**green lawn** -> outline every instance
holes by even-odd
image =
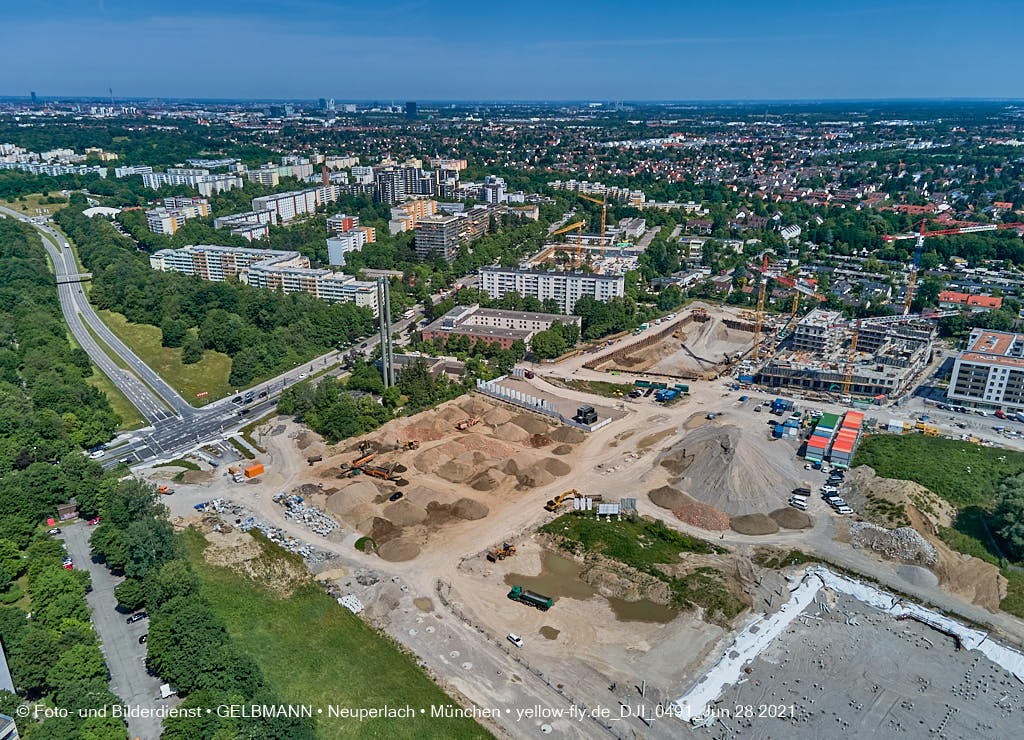
[[[635,388],[632,384],[623,384],[604,381],[584,380],[574,380],[559,381],[559,383],[572,389],[606,397],[623,397]]]
[[[426,709],[426,716],[402,720],[371,719],[361,722],[318,715],[317,732],[319,738],[490,738],[490,733],[470,719],[430,718],[430,707],[454,703],[416,664],[415,659],[329,597],[317,585],[307,584],[285,599],[227,568],[211,566],[201,556],[206,543],[200,532],[189,530],[185,534],[189,559],[202,581],[203,595],[226,623],[233,640],[259,663],[270,689],[285,702],[353,707],[408,706]],[[263,562],[272,568],[274,559],[291,559],[297,557],[261,539],[264,550]]]
[[[161,343],[161,330],[153,325],[131,323],[121,314],[101,309],[98,313],[111,330],[151,368],[190,403],[197,406],[202,404],[195,394],[205,391],[210,394],[204,398],[207,402],[230,395],[235,389],[228,383],[231,367],[231,357],[222,353],[206,350],[201,361],[190,366],[181,362],[181,349],[163,347]]]
[[[722,552],[721,548],[699,539],[688,537],[657,522],[637,517],[603,523],[590,515],[566,514],[541,527],[539,531],[555,536],[564,549],[577,553],[592,552],[614,559],[666,582],[673,591],[676,604],[683,607],[694,605],[705,607],[710,619],[731,619],[743,610],[744,604],[729,592],[722,581],[722,573],[712,568],[703,567],[683,577],[669,576],[657,565],[678,563],[682,552],[709,553]]]
[[[33,216],[37,216],[37,209],[44,209],[44,215],[52,215],[57,211],[67,206],[68,202],[66,198],[61,197],[59,191],[52,191],[49,197],[62,198],[63,202],[55,204],[41,202],[47,197],[40,194],[28,194],[10,201],[8,200],[0,200],[0,206],[14,210],[26,215]]]

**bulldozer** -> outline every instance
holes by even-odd
[[[491,562],[495,562],[510,557],[516,553],[516,549],[514,545],[506,542],[499,548],[488,552],[486,556],[487,560]]]
[[[420,442],[417,440],[408,440],[404,441],[397,441],[397,449],[405,451],[417,450],[420,446]]]
[[[466,430],[471,427],[480,422],[480,417],[475,416],[457,423],[455,428],[461,431]]]
[[[544,508],[548,511],[554,512],[560,508],[567,500],[575,498],[579,495],[577,489],[571,489],[550,500],[546,503]]]

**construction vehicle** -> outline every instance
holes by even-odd
[[[461,431],[466,430],[480,422],[480,417],[472,417],[456,424],[456,429]]]
[[[707,321],[710,317],[706,309],[702,307],[697,307],[692,309],[691,313],[691,317],[695,320],[702,322]]]
[[[165,485],[158,486],[158,493],[164,495],[170,495],[174,493],[174,489],[172,489]]]
[[[571,489],[548,501],[544,508],[549,511],[555,511],[563,505],[567,500],[575,498],[579,495],[578,491],[575,489]]]
[[[516,554],[516,548],[511,544],[506,542],[499,548],[487,553],[486,557],[488,561],[493,562],[499,561]]]
[[[553,600],[549,597],[540,594],[523,588],[520,586],[515,586],[507,593],[507,598],[527,605],[536,607],[542,611],[547,611],[553,604]]]
[[[360,468],[363,473],[370,476],[380,478],[384,480],[395,480],[397,477],[394,472],[394,466],[387,468],[375,466],[369,466],[365,465]]]
[[[314,464],[323,460],[323,455],[317,455],[313,456],[307,458],[307,464],[311,466]]]
[[[398,449],[402,450],[407,451],[415,450],[419,448],[420,444],[419,440],[408,440],[404,441],[400,441],[397,443]]]
[[[364,440],[359,443],[359,447],[361,455],[365,455],[373,451],[373,449],[369,442]]]

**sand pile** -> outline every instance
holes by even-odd
[[[660,465],[679,478],[678,487],[695,499],[731,515],[738,515],[769,511],[777,508],[781,498],[777,492],[789,490],[799,483],[781,468],[780,462],[770,458],[757,448],[743,442],[741,430],[734,426],[710,423],[696,428],[659,457]]]
[[[551,438],[544,434],[534,434],[526,442],[531,448],[540,448],[552,444]]]
[[[552,451],[552,453],[558,455],[566,455],[572,453],[574,449],[572,445],[566,444],[562,444],[555,447]]]
[[[867,466],[859,466],[847,475],[842,490],[843,498],[860,514],[867,520],[884,527],[894,527],[909,524],[929,534],[937,534],[940,527],[951,527],[956,518],[955,506],[915,482],[877,477],[873,469]]]
[[[396,502],[385,507],[382,512],[386,518],[398,527],[412,526],[419,524],[425,521],[427,517],[427,513],[425,509],[405,499]]]
[[[492,435],[498,439],[511,442],[522,442],[531,436],[529,432],[511,422],[507,422],[494,428]]]
[[[542,467],[535,459],[531,459],[524,455],[507,460],[501,471],[516,478],[518,486],[534,488],[552,483],[556,477]]]
[[[481,473],[494,459],[481,452],[473,450],[465,452],[453,458],[436,469],[435,474],[444,479],[456,483],[465,483]]]
[[[748,535],[765,535],[775,533],[779,531],[779,526],[774,519],[765,514],[757,513],[732,517],[730,527],[735,531],[741,534]]]
[[[401,428],[398,438],[403,440],[408,439],[416,440],[423,442],[435,441],[444,438],[447,434],[447,429],[440,426],[434,426],[424,423],[411,424]]]
[[[553,441],[562,443],[577,444],[585,441],[585,433],[581,430],[573,427],[561,425],[555,428],[549,435]]]
[[[483,422],[489,426],[496,427],[510,422],[513,418],[513,414],[504,408],[500,407],[495,407],[486,413],[482,417]]]
[[[493,458],[506,458],[515,454],[516,450],[512,447],[499,441],[493,439],[489,436],[484,434],[470,434],[457,438],[454,442],[459,445],[468,450],[478,450]]]
[[[450,440],[441,444],[421,452],[413,459],[413,466],[422,472],[432,473],[450,460],[465,452],[467,449],[454,440]]]
[[[549,430],[549,425],[537,417],[526,414],[520,414],[512,419],[512,423],[527,431],[530,435],[547,433]]]
[[[474,477],[469,483],[472,488],[477,491],[486,492],[492,491],[498,488],[508,480],[509,477],[496,468],[490,468]]]
[[[781,528],[796,530],[810,528],[812,525],[811,517],[804,512],[791,507],[784,507],[770,512],[769,515]]]
[[[463,419],[467,418],[467,412],[463,411],[458,405],[445,405],[438,408],[435,413],[436,417],[440,421],[446,422],[452,426]]]
[[[399,562],[411,560],[420,555],[420,547],[414,542],[404,538],[397,538],[379,545],[377,553],[383,559],[392,562]]]
[[[426,509],[427,517],[426,524],[433,527],[445,524],[457,519],[464,520],[477,520],[486,517],[490,510],[486,505],[468,498],[461,498],[452,504],[445,504],[433,501],[427,504]]]
[[[711,531],[724,531],[730,527],[730,516],[710,506],[696,501],[689,496],[669,486],[663,486],[648,492],[648,496],[652,502],[659,507],[671,510],[679,521]]]
[[[472,396],[467,396],[460,400],[457,405],[468,414],[475,416],[480,416],[495,408],[478,397]]]

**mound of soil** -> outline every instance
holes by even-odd
[[[521,427],[509,422],[496,426],[493,432],[493,436],[497,439],[512,442],[520,442],[530,437],[530,433],[525,430]]]
[[[455,439],[453,444],[457,444],[468,450],[477,450],[482,452],[493,458],[504,458],[509,457],[515,454],[515,449],[509,445],[503,443],[492,438],[488,435],[482,434],[468,434]]]
[[[386,518],[398,527],[411,526],[419,524],[425,521],[427,516],[425,509],[405,499],[396,502],[385,507],[382,512]]]
[[[495,468],[491,468],[476,476],[470,481],[470,485],[474,490],[485,492],[495,490],[507,480],[507,476]]]
[[[528,445],[533,448],[540,448],[552,444],[551,438],[544,434],[533,434],[527,441]]]
[[[781,528],[797,530],[810,528],[812,524],[810,516],[804,512],[791,507],[784,507],[770,512],[768,516],[772,518]]]
[[[401,534],[401,529],[393,524],[390,520],[378,516],[374,516],[370,527],[369,536],[379,544],[395,538]]]
[[[562,443],[575,444],[582,443],[585,439],[585,433],[581,430],[565,425],[556,427],[549,435],[553,441]]]
[[[672,511],[676,518],[685,523],[711,531],[724,531],[730,527],[730,516],[709,505],[696,501],[689,496],[669,486],[663,486],[649,492],[648,496],[655,505]]]
[[[563,461],[552,457],[543,459],[542,464],[545,470],[551,474],[558,477],[566,475],[571,471],[571,467]]]
[[[774,519],[767,515],[762,513],[757,513],[732,517],[730,524],[731,529],[741,534],[748,535],[765,535],[775,533],[779,531],[779,526]]]
[[[552,451],[552,453],[558,455],[566,455],[572,453],[574,449],[572,445],[566,444],[562,444],[555,447]]]
[[[485,465],[492,459],[480,451],[467,451],[452,459],[436,469],[435,473],[440,477],[454,483],[465,483],[483,471]]]
[[[468,414],[479,416],[486,413],[494,407],[475,396],[465,396],[457,405]]]
[[[483,422],[489,426],[495,427],[506,424],[512,420],[513,414],[501,407],[495,407],[481,417]]]
[[[451,522],[456,519],[467,520],[477,520],[487,516],[489,509],[483,504],[467,498],[460,498],[453,504],[443,504],[436,501],[432,501],[426,505],[427,519],[426,524],[434,528]]]
[[[418,545],[412,541],[401,538],[399,538],[380,544],[379,542],[378,554],[382,559],[392,562],[401,562],[411,560],[420,555],[420,549]]]
[[[692,499],[676,489],[669,486],[663,486],[648,492],[648,497],[655,505],[668,510],[674,510],[680,507],[688,500],[692,501]]]
[[[549,429],[548,425],[543,421],[535,417],[528,414],[520,414],[512,419],[511,423],[527,431],[530,435],[547,433]]]
[[[732,425],[707,423],[691,431],[659,457],[659,464],[680,479],[679,488],[696,500],[734,516],[771,510],[778,507],[779,498],[775,491],[791,489],[799,484],[785,466],[783,461],[766,456],[761,448],[744,438],[744,431]]]

